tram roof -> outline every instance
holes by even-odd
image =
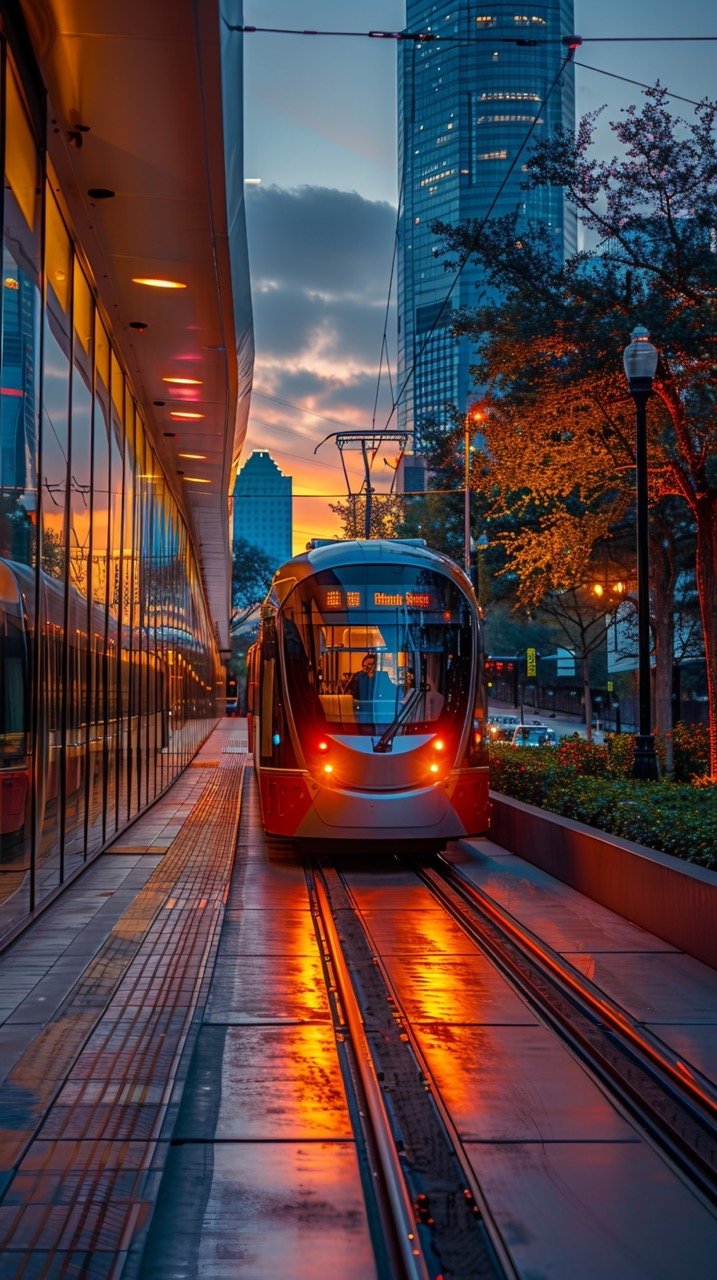
[[[48,147],[69,213],[96,282],[100,299],[136,389],[147,425],[193,535],[211,614],[222,647],[229,646],[229,499],[247,423],[253,359],[251,308],[243,207],[241,35],[228,29],[237,12],[224,0],[114,0],[21,0],[21,7],[49,97]],[[183,290],[151,289],[132,282],[134,277],[170,278],[187,284]],[[162,379],[182,375],[201,380],[180,398]],[[185,409],[205,414],[197,421],[171,419],[171,411]],[[113,198],[95,199],[88,193],[101,187],[114,193]],[[183,461],[178,453],[204,454],[207,460]],[[177,474],[183,471],[211,483],[195,484]]]
[[[377,539],[365,540],[345,540],[310,544],[308,550],[288,561],[278,569],[273,578],[270,593],[275,599],[283,601],[288,592],[297,582],[324,570],[353,564],[390,561],[394,563],[427,568],[444,573],[455,581],[463,590],[472,589],[462,569],[452,559],[427,547],[423,540]]]

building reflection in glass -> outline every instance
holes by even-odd
[[[132,388],[102,318],[54,192],[58,184],[31,128],[9,49],[3,44],[0,55],[6,62],[2,119],[5,180],[3,221],[2,364],[0,371],[0,938],[17,925],[148,803],[185,766],[215,722],[220,661],[190,540],[183,518],[155,456]]]

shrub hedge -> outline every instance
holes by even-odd
[[[630,735],[609,735],[604,745],[589,744],[577,736],[562,739],[557,747],[529,749],[495,743],[490,749],[490,785],[493,790],[621,837],[717,871],[717,789],[677,781],[639,782],[628,777],[633,753]],[[699,739],[680,734],[680,768],[698,781],[706,766],[701,757]],[[677,734],[674,741],[675,761],[678,754]]]

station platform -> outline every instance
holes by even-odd
[[[247,747],[245,722],[223,720],[181,778],[0,956],[0,1274],[4,1277],[57,1276],[98,1277],[121,1275],[128,1260],[138,1264],[182,1090],[182,1054],[208,990],[235,851]]]
[[[288,844],[267,841],[261,832],[244,720],[222,720],[185,774],[0,956],[0,1274],[3,1280],[70,1277],[122,1280],[304,1280],[363,1280],[376,1274],[353,1138],[303,872]],[[536,1215],[534,1239],[574,1218],[575,1238],[595,1262],[585,1268],[568,1246],[550,1277],[628,1280],[708,1274],[717,1252],[717,1220],[666,1186],[657,1168],[623,1132],[607,1132],[597,1101],[583,1102],[580,1123],[568,1115],[553,1061],[542,1061],[539,1033],[534,1030],[530,1069],[545,1076],[528,1081],[525,1096],[535,1096],[537,1140],[520,1145],[521,1206]],[[717,1082],[717,974],[484,839],[452,845],[449,854],[478,885],[666,1040],[706,1079]],[[486,1120],[486,1094],[504,1126],[510,1101],[498,1097],[499,1081],[479,1081],[473,1063],[476,1017],[460,992],[460,957],[437,939],[434,971],[427,981],[425,939],[410,941],[419,913],[415,900],[404,922],[380,898],[387,880],[375,870],[352,877],[366,912],[378,920],[405,970],[409,1014],[436,1043],[438,1064],[447,1070],[439,1023],[459,1022],[464,1053],[449,1068],[470,1128]],[[527,1148],[544,1161],[551,1147],[565,1162],[551,1205],[535,1195]],[[498,1195],[510,1196],[510,1167],[519,1145],[502,1137],[489,1162]],[[582,1202],[571,1163],[589,1142],[601,1154]],[[622,1231],[633,1233],[638,1214],[650,1225],[622,1267],[608,1255]],[[520,1029],[513,1013],[489,1031],[507,1045]],[[538,1274],[529,1232],[518,1248],[525,1274]],[[621,1220],[602,1236],[599,1203],[603,1194]],[[485,1134],[472,1140],[477,1160],[492,1146]]]

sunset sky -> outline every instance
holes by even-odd
[[[390,385],[384,373],[379,387],[378,375],[392,264],[397,202],[396,42],[351,38],[257,34],[245,35],[245,172],[247,179],[247,210],[256,346],[254,392],[244,458],[255,448],[267,448],[283,471],[294,478],[294,551],[302,551],[309,536],[327,536],[339,530],[327,503],[346,494],[338,451],[331,440],[313,454],[322,438],[343,428],[385,428],[391,409]],[[653,85],[657,79],[672,92],[693,100],[717,96],[715,76],[716,42],[659,41],[656,36],[717,36],[712,7],[697,0],[685,0],[679,9],[663,0],[634,0],[630,6],[606,0],[599,6],[575,0],[575,30],[586,42],[576,56],[577,113],[606,106],[598,136],[606,154],[612,146],[608,125],[628,103],[640,100],[641,90],[620,77]],[[405,25],[404,0],[243,0],[246,25],[337,31],[401,30]],[[390,368],[395,387],[395,320],[389,324]],[[375,472],[376,489],[387,489],[390,472],[384,467]],[[675,103],[679,115],[692,116],[690,103]],[[624,41],[626,36],[643,36],[641,43]],[[354,464],[355,488],[362,469]]]

